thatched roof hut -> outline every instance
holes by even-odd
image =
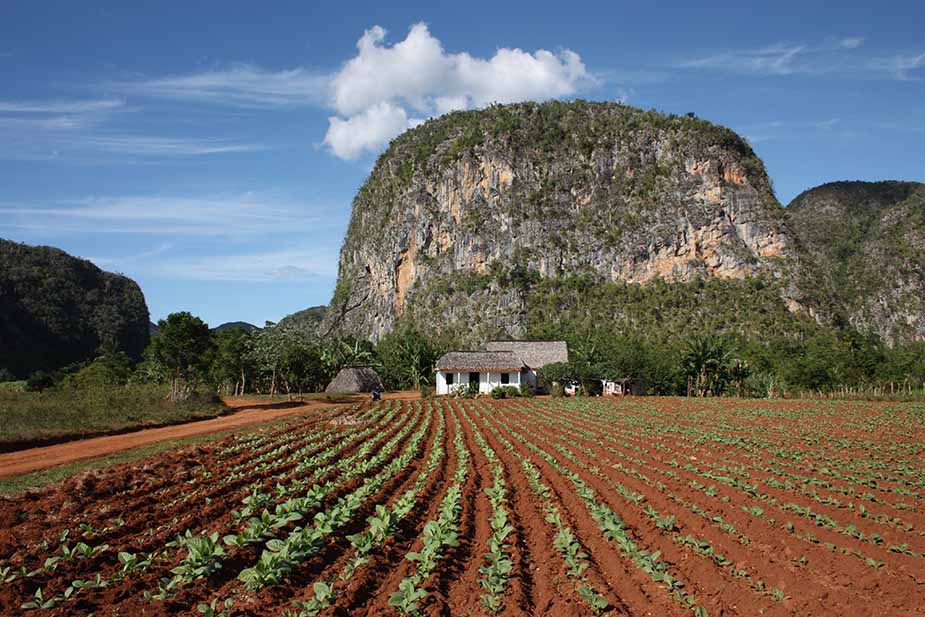
[[[325,392],[370,392],[377,388],[380,390],[384,390],[383,382],[375,370],[369,366],[349,366],[342,369],[326,388]]]
[[[568,362],[568,348],[565,341],[488,341],[485,346],[486,350],[495,352],[502,351],[507,351],[519,357],[525,365],[534,370],[541,368],[547,364],[564,362]]]
[[[438,358],[435,369],[442,371],[520,371],[524,366],[524,362],[516,355],[508,351],[451,351]]]

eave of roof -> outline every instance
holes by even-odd
[[[524,367],[519,367],[515,366],[511,367],[502,367],[494,366],[490,367],[484,366],[448,366],[444,367],[442,366],[437,368],[438,371],[446,372],[461,371],[498,372],[519,371]]]
[[[462,370],[483,371],[520,371],[525,365],[523,361],[517,354],[506,351],[450,351],[443,355],[436,363],[437,370],[446,371]]]

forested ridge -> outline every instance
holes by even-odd
[[[127,277],[103,271],[89,261],[74,257],[59,249],[45,246],[31,246],[0,239],[0,369],[17,378],[24,378],[39,370],[53,370],[69,364],[92,359],[104,344],[109,344],[136,360],[140,358],[149,338],[149,315],[145,299],[138,285]]]

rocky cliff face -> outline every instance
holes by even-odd
[[[788,207],[788,224],[802,257],[795,281],[807,296],[806,304],[814,306],[822,318],[834,321],[836,325],[847,324],[860,331],[875,333],[888,342],[925,340],[925,183],[887,181],[883,182],[835,182],[811,189],[798,196]]]
[[[375,339],[389,331],[400,317],[410,315],[432,327],[453,326],[473,342],[490,335],[520,336],[526,327],[522,288],[537,277],[560,277],[587,273],[608,281],[646,283],[656,279],[682,283],[698,277],[741,279],[757,274],[784,277],[792,242],[763,166],[746,142],[729,130],[701,120],[642,111],[619,104],[578,102],[498,106],[476,112],[459,112],[430,121],[398,137],[383,154],[354,202],[352,220],[341,252],[338,286],[321,331],[352,333]]]
[[[130,278],[102,271],[89,261],[76,258],[56,248],[28,246],[0,239],[0,371],[4,369],[16,377],[25,378],[38,369],[50,371],[71,363],[84,361],[95,357],[101,345],[110,342],[136,359],[140,358],[149,338],[149,314],[141,288]]]

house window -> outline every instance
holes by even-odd
[[[480,376],[479,372],[470,372],[469,375],[469,383],[473,383],[478,384],[480,380]]]
[[[449,385],[453,385],[454,381],[454,373],[450,372],[446,372],[448,373],[445,373],[446,384]]]
[[[510,382],[510,374],[506,372],[505,373],[501,373],[501,384],[509,384]]]

